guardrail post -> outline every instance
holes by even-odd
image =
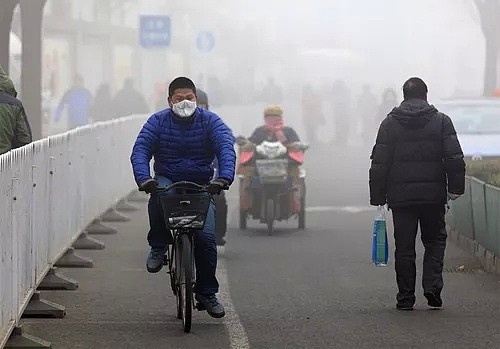
[[[111,208],[106,211],[101,217],[102,221],[113,222],[125,222],[130,221],[130,218],[122,214],[115,209]]]
[[[147,202],[149,199],[148,195],[142,192],[137,191],[139,190],[135,190],[129,194],[127,198],[127,200],[131,201],[142,202]]]
[[[41,318],[63,318],[66,314],[66,310],[64,306],[45,300],[40,298],[40,292],[35,292],[32,296],[22,316],[24,318],[34,318],[32,317]]]
[[[96,219],[84,230],[90,234],[103,235],[107,235],[116,234],[117,230],[106,225],[102,223],[103,222],[99,219]]]
[[[475,240],[476,240],[476,231],[474,223],[474,211],[473,207],[474,207],[473,203],[472,188],[472,178],[469,178],[468,183],[469,194],[470,198],[469,202],[470,206],[470,213],[472,229],[472,239]]]
[[[73,244],[72,247],[75,249],[80,249],[97,250],[101,250],[105,248],[105,244],[102,242],[89,236],[87,232],[83,232],[79,237]]]
[[[4,349],[25,348],[52,348],[51,343],[42,339],[28,334],[23,331],[22,327],[15,327]]]
[[[49,212],[48,219],[48,238],[49,240],[47,246],[47,250],[49,261],[53,262],[52,261],[53,255],[52,247],[52,242],[54,239],[54,225],[53,220],[54,200],[53,196],[54,171],[55,165],[54,167],[55,157],[50,155],[48,162],[48,181],[47,185],[48,197]]]
[[[58,267],[75,268],[92,268],[94,265],[92,260],[88,258],[79,255],[75,253],[73,248],[69,248],[65,253],[54,265]]]
[[[121,211],[129,212],[132,211],[136,211],[140,209],[136,206],[128,202],[127,199],[122,199],[116,206],[116,210]]]
[[[30,284],[31,288],[37,287],[36,286],[38,271],[38,259],[37,238],[34,231],[35,230],[34,223],[36,215],[35,199],[36,195],[36,165],[32,165],[31,170],[31,181],[32,185],[31,189],[30,206],[30,240],[32,244],[31,247],[31,251],[30,255],[34,269],[32,275]]]
[[[11,224],[12,240],[11,238],[12,246],[12,253],[11,257],[12,261],[12,281],[11,290],[13,297],[12,307],[11,314],[13,314],[15,320],[16,326],[19,325],[18,312],[20,308],[19,292],[18,288],[19,284],[19,272],[18,268],[17,263],[19,257],[18,238],[17,216],[18,184],[18,178],[12,178],[11,185]]]
[[[71,279],[65,276],[61,275],[57,273],[57,268],[55,267],[50,269],[45,277],[39,285],[37,290],[75,290],[79,287],[77,281]]]

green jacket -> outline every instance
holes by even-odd
[[[0,65],[0,155],[14,149],[23,146],[32,142],[32,137],[31,130],[22,104],[17,98],[16,100],[17,93],[11,80]]]

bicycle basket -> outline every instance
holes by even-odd
[[[273,160],[256,160],[256,166],[258,175],[262,178],[272,178],[283,177],[287,176],[288,172],[288,159],[275,159]]]
[[[191,229],[203,229],[210,204],[211,198],[207,193],[200,193],[196,194],[177,194],[161,196],[160,199],[165,218],[165,222],[168,229],[178,229],[182,228]]]

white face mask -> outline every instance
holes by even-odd
[[[172,105],[172,111],[178,116],[182,118],[187,118],[191,116],[195,113],[197,105],[196,102],[192,102],[188,100],[183,100],[183,101]]]

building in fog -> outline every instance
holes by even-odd
[[[47,0],[44,12],[43,25],[42,80],[43,108],[49,112],[44,117],[45,135],[63,130],[67,126],[63,123],[55,125],[50,115],[63,95],[71,86],[75,76],[78,74],[84,77],[86,87],[94,94],[102,82],[109,82],[114,92],[121,88],[126,78],[133,77],[138,88],[145,91],[144,95],[148,98],[152,95],[154,80],[165,72],[157,69],[166,63],[167,50],[158,50],[148,51],[141,48],[139,42],[139,14],[151,14],[151,9],[156,14],[166,13],[165,0],[130,1],[66,0]],[[21,37],[21,25],[19,6],[14,14],[12,30],[14,35]],[[11,67],[15,66],[17,60],[11,60]],[[155,64],[151,64],[151,59],[155,59]]]

